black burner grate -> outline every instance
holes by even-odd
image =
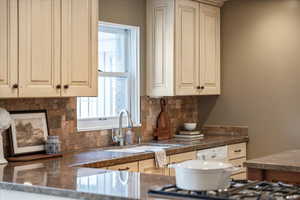
[[[151,195],[159,195],[182,198],[195,199],[199,199],[216,200],[226,200],[230,199],[226,197],[209,195],[207,192],[198,192],[192,191],[182,190],[176,187],[176,185],[169,185],[161,188],[154,189],[150,189],[148,193]]]
[[[259,182],[247,181],[241,180],[243,181],[232,181],[231,185],[228,189],[224,190],[216,191],[203,191],[203,192],[183,190],[176,187],[176,185],[169,185],[162,187],[149,190],[149,195],[155,195],[172,197],[182,199],[196,199],[219,200],[233,200],[237,199],[254,200],[262,200],[266,199],[271,200],[287,200],[285,199],[293,200],[300,199],[300,187],[298,186],[281,183]]]

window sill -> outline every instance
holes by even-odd
[[[98,126],[94,127],[77,127],[77,132],[82,132],[97,131],[101,131],[108,130],[116,128],[119,128],[119,125],[116,124],[114,125]],[[140,124],[134,124],[133,126],[134,128],[143,126]]]

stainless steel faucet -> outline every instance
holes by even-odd
[[[130,113],[126,110],[124,109],[120,111],[119,118],[119,126],[118,133],[115,135],[113,132],[113,141],[119,143],[120,146],[124,146],[126,141],[125,142],[125,137],[126,137],[123,131],[122,122],[123,117],[124,113],[127,115],[127,126],[128,128],[132,128],[133,126],[133,124]]]

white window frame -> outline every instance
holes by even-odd
[[[99,30],[101,25],[108,27],[117,28],[121,28],[130,30],[130,37],[128,42],[132,45],[129,45],[137,48],[131,48],[130,54],[130,58],[128,65],[133,67],[127,71],[129,72],[120,73],[116,72],[99,72],[99,76],[103,76],[110,77],[108,76],[116,77],[116,75],[119,77],[128,77],[128,86],[130,92],[129,97],[129,112],[131,113],[133,122],[135,127],[141,127],[140,114],[140,29],[138,26],[134,26],[119,24],[100,21],[99,24]],[[103,130],[117,128],[119,127],[119,121],[118,117],[106,117],[102,118],[77,119],[77,128],[79,132],[84,131]],[[124,124],[127,119],[124,116],[123,123]]]

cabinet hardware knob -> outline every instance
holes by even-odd
[[[57,89],[61,89],[61,85],[57,85],[56,88]]]
[[[69,87],[69,85],[64,85],[64,89],[68,89]]]
[[[19,85],[17,84],[15,84],[11,87],[14,89],[18,89],[19,87]]]
[[[200,90],[204,90],[206,88],[203,86],[197,86],[197,89]]]

